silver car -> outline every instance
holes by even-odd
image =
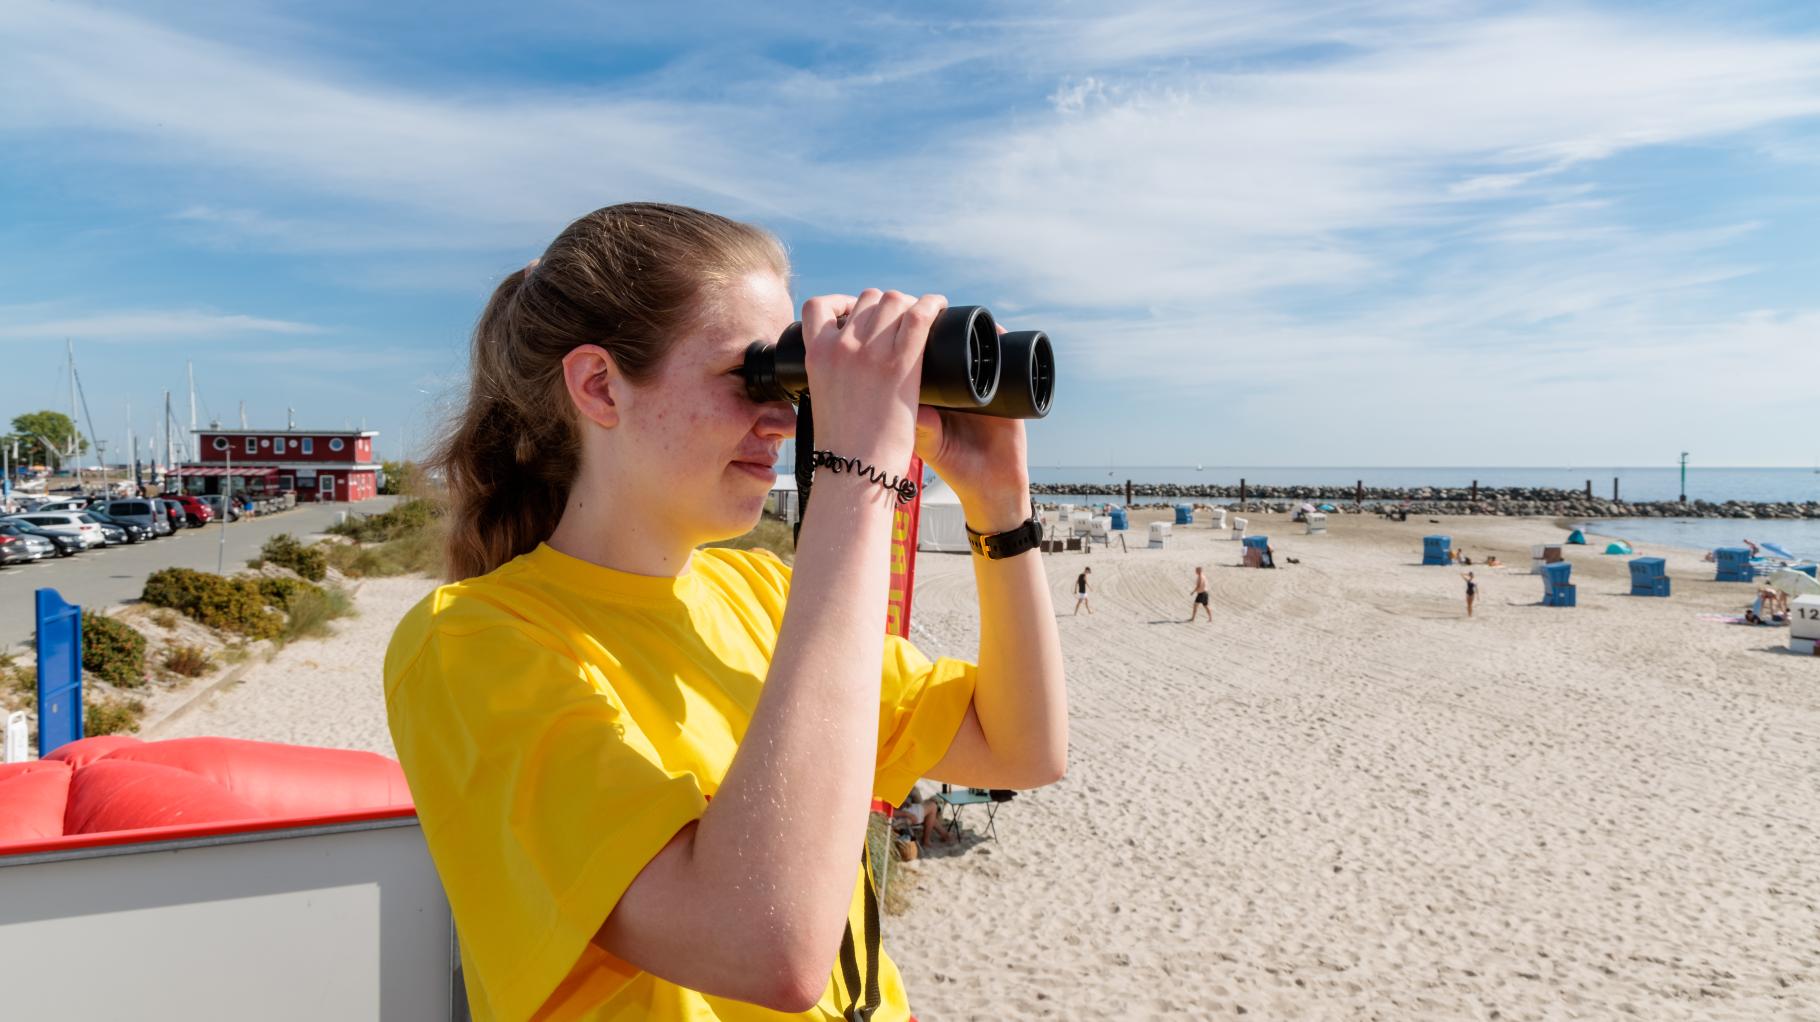
[[[152,530],[152,536],[157,537],[172,535],[172,530],[169,519],[160,505],[147,498],[127,498],[110,501],[104,509],[111,517],[136,523]]]
[[[56,552],[54,544],[49,540],[23,532],[14,524],[0,519],[0,564],[27,563],[55,556]]]
[[[55,512],[34,512],[13,516],[12,520],[25,522],[47,531],[77,537],[86,549],[103,545],[105,541],[103,530],[98,522],[85,520],[80,512],[59,511]]]

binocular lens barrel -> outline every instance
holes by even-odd
[[[999,335],[992,314],[981,306],[962,306],[945,309],[933,322],[925,349],[919,403],[935,407],[1007,418],[1041,418],[1047,415],[1053,395],[1055,368],[1053,349],[1046,335],[1036,330]],[[797,401],[809,389],[801,322],[788,326],[775,344],[756,340],[746,350],[744,372],[749,396],[754,402]]]

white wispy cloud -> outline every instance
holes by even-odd
[[[1238,391],[1363,410],[1362,397],[1438,413],[1522,415],[1529,388],[1578,379],[1560,395],[1596,388],[1684,393],[1701,409],[1708,364],[1738,346],[1791,345],[1815,333],[1813,308],[1763,309],[1727,291],[1762,269],[1752,245],[1761,214],[1727,209],[1718,186],[1701,216],[1632,205],[1640,167],[1615,158],[1697,145],[1790,164],[1812,162],[1820,96],[1820,37],[1767,33],[1740,19],[1567,5],[1143,0],[1113,8],[1033,4],[891,13],[855,8],[846,19],[733,11],[699,25],[700,43],[660,68],[603,84],[423,89],[302,48],[278,51],[91,6],[15,0],[0,45],[0,135],[55,136],[94,158],[193,170],[237,193],[172,195],[171,225],[270,250],[392,252],[424,258],[537,245],[575,214],[626,197],[685,200],[800,231],[907,246],[953,296],[981,295],[1069,337],[1071,364],[1110,379],[1168,387],[1243,384]],[[694,34],[644,16],[573,6],[511,22],[608,36],[643,31],[680,42]],[[403,257],[372,279],[420,279]],[[823,57],[786,63],[793,45]]]
[[[9,316],[6,308],[0,308],[0,340],[54,341],[69,338],[95,341],[176,340],[219,340],[255,334],[298,335],[320,333],[324,328],[313,324],[206,310],[121,310],[46,318]]]

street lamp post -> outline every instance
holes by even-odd
[[[1681,452],[1680,457],[1680,503],[1685,504],[1687,500],[1686,474],[1689,452]]]

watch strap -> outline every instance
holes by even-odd
[[[1039,547],[1042,535],[1042,524],[1040,518],[1034,515],[1021,525],[1013,529],[989,535],[980,533],[966,526],[970,546],[974,553],[993,559],[1002,559],[1014,556]]]

